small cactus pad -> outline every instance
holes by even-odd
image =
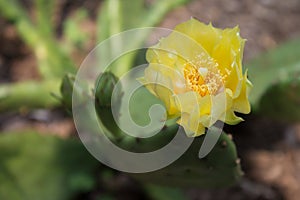
[[[262,97],[259,104],[259,113],[267,116],[274,119],[289,122],[295,122],[300,120],[300,108],[299,110],[300,102],[300,76],[294,80],[277,84],[269,88]]]

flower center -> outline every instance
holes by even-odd
[[[208,94],[213,95],[217,94],[222,89],[223,83],[226,77],[226,75],[222,75],[217,67],[218,65],[211,62],[208,63],[208,67],[198,67],[193,64],[191,62],[187,63],[186,63],[183,71],[184,77],[186,81],[189,88],[194,91],[200,94],[202,97],[208,95]]]

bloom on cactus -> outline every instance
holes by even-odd
[[[166,37],[161,39],[158,44],[148,49],[146,57],[149,64],[145,71],[144,77],[140,79],[150,92],[160,99],[165,105],[169,117],[179,117],[177,123],[183,126],[188,136],[198,136],[205,133],[205,128],[212,126],[215,122],[219,120],[232,125],[241,122],[243,119],[235,115],[235,111],[246,114],[250,112],[250,105],[248,99],[248,95],[251,84],[247,77],[247,71],[243,75],[242,68],[242,59],[245,40],[240,37],[238,27],[225,29],[224,30],[213,27],[211,24],[206,25],[193,18],[191,20],[177,25],[172,33]]]

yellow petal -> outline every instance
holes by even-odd
[[[144,79],[149,82],[157,84],[159,84],[168,88],[176,94],[181,93],[187,91],[186,82],[183,76],[179,71],[169,67],[163,64],[155,64],[151,63],[145,70],[145,74]]]
[[[235,111],[230,110],[226,112],[224,117],[225,119],[225,123],[229,124],[230,125],[234,125],[239,123],[243,121],[244,121],[241,117],[237,117],[234,112]]]
[[[240,94],[242,86],[242,83],[243,77],[241,69],[240,71],[238,66],[234,61],[233,65],[234,66],[230,69],[229,74],[225,81],[225,87],[231,89],[231,90],[233,93],[233,98],[236,98]]]
[[[182,70],[187,62],[195,66],[207,65],[207,63],[211,60],[210,56],[202,45],[196,41],[190,36],[184,34],[180,32],[174,31],[167,37],[161,39],[159,45],[153,46],[148,54],[147,52],[147,62],[151,63],[155,62],[167,65],[172,68],[174,68],[177,70],[182,71]]]
[[[230,89],[226,89],[226,90],[219,94],[215,96],[210,96],[211,106],[211,107],[209,115],[200,114],[202,115],[200,117],[199,115],[199,120],[204,126],[209,127],[216,123],[218,120],[223,121],[225,122],[226,118],[225,117],[225,113],[232,108],[232,93]]]
[[[178,31],[187,35],[199,43],[206,51],[210,56],[215,46],[219,41],[220,40],[221,30],[213,27],[211,24],[207,25],[203,23],[202,23],[196,19],[192,18],[192,19],[184,23],[177,25],[174,30]]]
[[[246,72],[242,81],[242,84],[241,91],[238,97],[233,100],[233,104],[232,109],[235,111],[246,114],[250,113],[251,109],[251,107],[248,98],[249,93],[252,86],[251,82],[247,80],[247,72]]]
[[[175,95],[174,97],[176,101],[176,103],[179,107],[180,111],[183,113],[190,113],[194,111],[197,111],[198,115],[210,114],[211,105],[211,101],[210,96],[200,97],[201,96],[197,93],[192,91],[181,94]]]
[[[239,29],[240,28],[236,27],[232,29],[226,29],[222,31],[221,38],[216,45],[213,50],[211,55],[216,61],[219,65],[219,67],[222,73],[224,73],[225,68],[229,69],[229,71],[231,67],[234,62],[238,65],[239,71],[241,71],[241,64],[244,45],[244,40],[240,37],[239,33]]]
[[[174,70],[171,69],[163,66],[159,64],[150,64],[145,70],[145,75],[143,79],[140,80],[144,81],[142,83],[146,86],[149,91],[160,99],[163,100],[161,101],[165,104],[169,116],[173,116],[178,114],[178,107],[176,104],[174,96],[173,98],[174,92],[175,91],[184,90],[184,84],[182,87],[182,81],[180,85],[180,74]]]
[[[205,133],[205,128],[202,124],[198,122],[198,118],[194,117],[187,113],[182,113],[181,118],[176,122],[179,124],[183,127],[188,137],[195,137],[201,135]]]

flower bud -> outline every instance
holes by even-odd
[[[63,78],[61,85],[60,90],[62,97],[62,102],[65,107],[69,110],[73,109],[72,108],[72,96],[75,79],[75,76],[71,74],[66,74]]]
[[[104,72],[104,73],[100,75],[96,81],[95,89],[95,93],[96,103],[101,107],[103,106],[108,107],[112,106],[112,95],[116,85],[118,81],[118,79],[113,73],[109,72]],[[121,94],[120,90],[115,92],[117,92],[117,95],[121,95]],[[118,99],[120,98],[115,98]]]
[[[103,125],[109,130],[112,135],[114,139],[119,139],[122,137],[121,130],[119,129],[115,120],[119,120],[116,118],[114,118],[111,107],[114,106],[114,110],[118,112],[120,103],[117,103],[120,101],[122,94],[120,85],[116,86],[119,80],[113,73],[109,72],[104,72],[104,73],[100,75],[96,81],[95,88],[95,107],[99,118]],[[117,97],[113,99],[112,100],[112,95],[114,91],[115,90]]]

